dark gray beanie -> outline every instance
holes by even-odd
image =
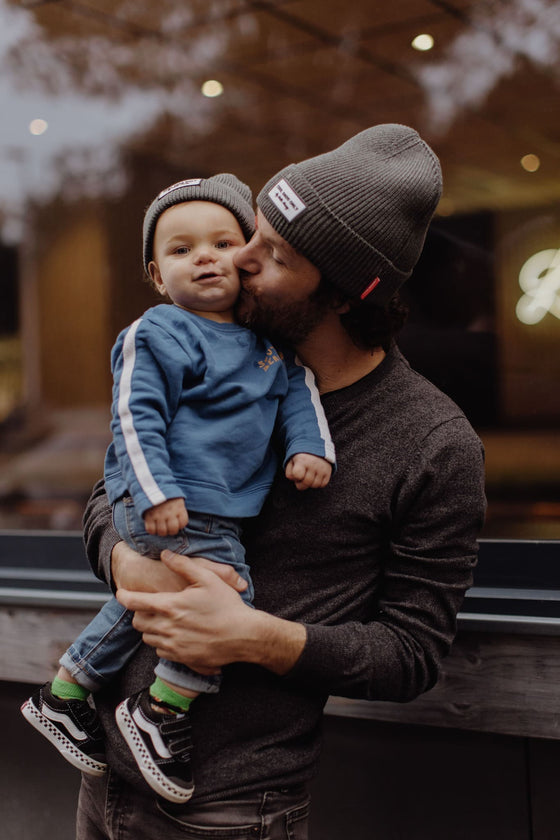
[[[322,276],[349,296],[374,305],[384,305],[410,275],[421,253],[429,224],[440,198],[442,185],[439,161],[434,153],[413,129],[399,124],[384,124],[364,130],[333,151],[287,166],[269,181],[257,197],[257,204],[267,220],[280,235],[320,270]]]
[[[148,275],[148,266],[153,257],[153,241],[157,220],[164,211],[177,204],[190,201],[206,201],[222,205],[236,217],[247,240],[253,235],[255,226],[255,216],[252,204],[252,193],[249,187],[231,173],[222,173],[206,178],[196,178],[180,181],[162,190],[149,206],[144,216],[143,231],[143,262],[145,271]]]

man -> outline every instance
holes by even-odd
[[[235,589],[237,582],[204,562],[167,554],[164,563],[145,560],[121,545],[112,529],[102,486],[97,486],[86,514],[86,544],[94,568],[117,585],[120,602],[136,612],[135,625],[158,654],[210,674],[223,668],[222,692],[192,704],[195,792],[192,802],[173,813],[169,804],[156,803],[120,752],[113,719],[114,704],[147,684],[155,652],[143,645],[121,681],[98,700],[108,747],[109,780],[84,780],[78,818],[80,840],[117,837],[117,825],[138,838],[196,836],[215,828],[220,836],[307,837],[307,781],[313,775],[319,755],[321,710],[329,694],[378,700],[408,701],[432,686],[456,632],[456,615],[471,580],[484,508],[482,445],[454,403],[410,369],[392,340],[404,318],[394,294],[414,269],[442,189],[438,159],[414,131],[404,126],[384,125],[365,130],[334,151],[283,169],[258,195],[258,231],[235,260],[245,276],[238,318],[247,325],[294,345],[301,360],[314,371],[337,452],[338,469],[328,488],[302,495],[279,475],[260,517],[246,526],[245,541],[255,587],[255,611],[244,605]]]

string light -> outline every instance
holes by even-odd
[[[419,51],[428,51],[432,49],[434,45],[434,38],[430,34],[425,33],[417,35],[412,41],[410,46]]]
[[[527,154],[521,158],[520,162],[522,167],[528,172],[536,172],[540,167],[540,160],[538,156],[534,154]]]
[[[46,131],[48,127],[48,123],[43,119],[35,119],[30,122],[29,127],[30,134],[38,136],[41,135]]]
[[[209,98],[213,98],[219,96],[223,93],[223,85],[219,81],[215,80],[206,80],[202,85],[201,90],[204,96]]]

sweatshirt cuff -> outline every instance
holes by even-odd
[[[313,455],[327,461],[333,467],[333,475],[336,470],[336,460],[333,449],[332,455],[314,441],[301,441],[301,440],[289,445],[286,450],[283,461],[284,470],[289,460],[296,454],[308,454]]]

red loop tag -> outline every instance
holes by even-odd
[[[371,293],[380,282],[380,278],[376,277],[364,291],[360,296],[360,299],[363,300]]]

